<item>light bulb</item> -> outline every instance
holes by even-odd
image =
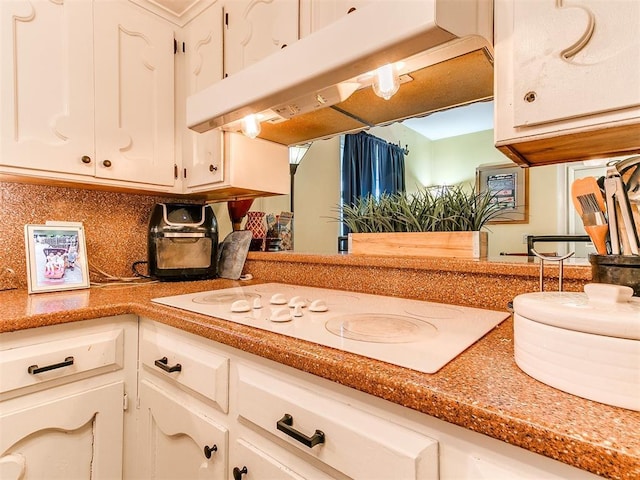
[[[392,64],[387,64],[378,68],[375,72],[372,87],[376,95],[387,100],[388,100],[398,91],[400,83],[399,77]]]
[[[260,133],[261,129],[259,120],[255,114],[251,114],[246,116],[242,119],[242,133],[246,136],[250,138],[256,138]]]

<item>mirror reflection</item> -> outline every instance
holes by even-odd
[[[475,185],[477,166],[514,164],[493,146],[493,102],[479,102],[435,113],[421,119],[410,119],[388,126],[371,128],[366,132],[409,150],[405,160],[405,183],[407,192],[411,193],[423,187],[462,184]],[[340,223],[336,220],[341,194],[341,142],[343,137],[338,137],[314,142],[296,167],[292,167],[293,202],[290,195],[255,199],[251,210],[277,214],[293,210],[293,250],[301,253],[338,254],[338,238],[341,234]],[[599,175],[600,166],[584,165],[577,163],[535,167],[529,171],[529,214],[528,223],[488,225],[485,229],[489,232],[489,258],[495,258],[505,254],[527,254],[526,235],[584,234],[581,224],[576,218],[568,200],[568,185],[574,178],[587,175]],[[585,257],[595,249],[589,244],[559,244],[545,245],[544,251],[562,253],[575,250],[577,256]],[[225,226],[228,216],[225,203],[216,206],[216,214],[221,225],[221,239],[231,228]]]

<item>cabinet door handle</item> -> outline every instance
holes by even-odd
[[[74,356],[67,356],[64,361],[56,364],[53,364],[42,367],[38,367],[38,365],[32,365],[28,367],[28,374],[37,374],[48,371],[64,367],[69,366],[74,364]]]
[[[241,480],[243,474],[247,474],[248,470],[246,466],[243,466],[242,470],[238,467],[234,467],[233,472],[233,476],[234,480]]]
[[[216,444],[215,444],[211,447],[205,445],[204,450],[204,454],[207,459],[210,459],[212,455],[212,453],[217,452],[218,448]]]
[[[325,439],[325,434],[321,431],[316,429],[315,433],[311,437],[307,436],[293,428],[293,417],[289,414],[285,413],[283,417],[277,423],[277,429],[283,432],[297,441],[310,448],[311,448],[318,444],[324,443]]]
[[[178,363],[172,366],[169,366],[167,357],[162,357],[161,359],[155,360],[154,364],[157,367],[168,373],[176,372],[180,372],[182,368],[181,364]]]
[[[81,157],[81,159],[82,163],[86,164],[90,164],[92,160],[90,159],[92,158],[86,155],[85,155]]]
[[[102,162],[104,167],[108,168],[112,166],[112,162],[111,161],[107,159]]]

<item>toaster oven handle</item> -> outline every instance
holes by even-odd
[[[154,364],[157,367],[168,373],[179,372],[181,371],[182,367],[180,363],[178,363],[172,366],[169,366],[167,357],[162,357],[161,359],[155,360]]]
[[[205,237],[205,233],[203,232],[165,232],[161,235],[166,238],[203,238]]]

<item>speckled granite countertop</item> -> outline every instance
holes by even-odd
[[[25,290],[0,291],[1,312],[0,331],[4,332],[100,317],[131,313],[150,318],[368,393],[609,478],[640,479],[640,413],[608,406],[569,395],[536,381],[519,370],[513,359],[513,325],[510,318],[435,374],[429,375],[272,333],[151,303],[150,298],[239,286],[240,282],[219,279],[207,281],[108,287],[28,296]],[[274,281],[348,289],[394,295],[399,295],[396,285],[405,281],[405,275],[418,276],[422,283],[428,283],[437,270],[451,281],[459,281],[456,270],[470,282],[487,281],[484,297],[492,297],[482,305],[504,305],[504,297],[537,284],[537,266],[515,266],[439,260],[388,264],[388,260],[328,258],[293,255],[275,261],[268,254],[252,254],[245,268],[261,281]],[[431,287],[425,291],[405,284],[406,297],[451,300],[452,283],[449,289]],[[570,285],[588,282],[589,273],[579,267],[565,272]],[[470,299],[456,297],[452,303],[474,303],[472,294]],[[391,278],[369,284],[365,283],[381,274]],[[362,279],[360,270],[368,266],[370,276]],[[322,279],[316,278],[319,265],[323,267]]]

